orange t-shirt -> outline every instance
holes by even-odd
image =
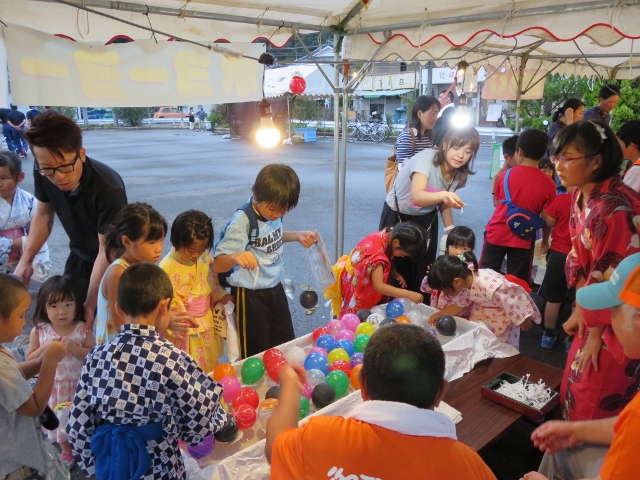
[[[495,476],[474,450],[460,442],[446,438],[410,436],[351,418],[323,416],[312,419],[300,428],[286,430],[278,435],[273,446],[271,462],[271,479],[276,480],[410,480],[421,478],[449,480],[495,480]]]
[[[609,450],[605,458],[600,474],[603,480],[618,480],[638,478],[637,476],[640,469],[640,458],[638,455],[638,445],[640,445],[640,395],[636,394],[634,398],[624,409],[614,427],[616,434]]]

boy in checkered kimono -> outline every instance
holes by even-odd
[[[117,306],[126,321],[118,337],[110,343],[97,346],[87,355],[70,414],[67,430],[77,464],[88,475],[96,475],[97,479],[187,479],[178,444],[179,439],[192,446],[200,444],[204,439],[223,427],[227,417],[220,403],[222,388],[203,371],[190,356],[159,335],[168,325],[170,304],[173,296],[172,285],[166,273],[157,266],[149,263],[138,263],[124,270],[119,284]]]

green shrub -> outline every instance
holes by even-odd
[[[149,117],[149,107],[118,107],[112,109],[113,113],[118,119],[125,122],[128,126],[136,127],[142,125],[143,120]]]
[[[208,117],[212,128],[216,126],[228,128],[229,127],[228,108],[226,103],[213,106]]]
[[[318,104],[316,100],[307,99],[305,98],[297,97],[295,100],[294,109],[293,107],[292,117],[297,120],[306,124],[306,122],[318,120]]]

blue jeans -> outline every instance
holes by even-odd
[[[14,137],[12,132],[16,130],[8,124],[2,124],[2,132],[4,136],[6,139],[7,145],[7,149],[11,151],[12,152],[16,152],[16,147],[13,139]]]
[[[25,130],[24,126],[17,130],[14,128],[10,127],[12,132],[13,138],[13,143],[15,147],[15,151],[20,154],[20,149],[28,150],[28,145],[24,136],[24,132]]]

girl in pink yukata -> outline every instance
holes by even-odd
[[[468,319],[471,313],[473,305],[469,300],[469,293],[468,289],[464,289],[459,293],[452,297],[442,290],[436,290],[431,288],[428,281],[428,276],[425,277],[420,287],[422,291],[431,294],[430,306],[439,311],[433,316],[436,318],[442,315],[449,315],[462,317]],[[475,245],[475,234],[470,228],[463,226],[455,226],[448,234],[446,240],[446,254],[456,256],[468,252],[473,252]],[[462,311],[457,305],[467,305]]]
[[[39,291],[33,320],[35,327],[31,330],[26,360],[34,360],[39,358],[52,342],[61,342],[65,347],[66,355],[58,364],[53,388],[48,404],[52,409],[61,404],[73,401],[85,357],[95,344],[91,329],[86,328],[81,290],[72,277],[56,275],[45,281]],[[61,457],[64,464],[71,469],[74,462],[71,448],[64,427],[48,432],[50,440],[59,443],[62,452]]]
[[[541,315],[531,298],[521,286],[511,282],[502,275],[490,269],[478,269],[477,260],[472,252],[466,252],[458,256],[445,255],[440,257],[432,264],[428,276],[428,281],[431,288],[447,292],[449,296],[455,296],[466,289],[469,293],[469,301],[474,303],[469,320],[474,321],[484,322],[500,340],[519,349],[520,330],[528,330],[534,322],[539,324],[541,320]],[[456,305],[461,311],[469,305]],[[431,323],[435,322],[436,316],[430,319]]]

